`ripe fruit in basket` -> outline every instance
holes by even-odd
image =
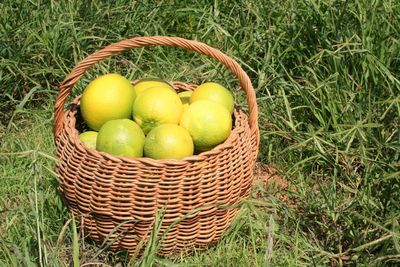
[[[136,99],[133,105],[133,116],[134,120],[138,123],[146,134],[153,128],[162,124],[168,123],[179,124],[179,123],[183,108],[181,101],[178,95],[175,91],[167,90],[160,90],[157,88],[149,88],[140,94]]]
[[[98,131],[104,123],[110,120],[116,119],[131,118],[131,108],[136,97],[135,93],[131,84],[126,78],[118,74],[107,74],[97,78],[88,84],[84,91],[81,98],[80,108],[83,119],[91,129]]]
[[[192,137],[196,151],[200,152],[212,149],[215,146],[224,142],[230,135],[232,127],[232,118],[230,113],[224,106],[209,100],[199,100],[189,105],[188,109],[183,114],[180,121],[181,126],[188,130],[188,131]]]
[[[97,137],[98,133],[94,131],[87,131],[80,134],[79,135],[79,139],[88,147],[94,149],[96,149],[96,145]]]
[[[178,95],[180,98],[183,105],[183,111],[185,111],[188,107],[190,103],[190,98],[193,92],[194,91],[185,91],[178,93]]]
[[[175,91],[171,85],[167,82],[161,79],[153,78],[143,78],[133,85],[134,90],[137,96],[147,89],[155,87],[157,88],[164,89],[168,89],[174,91]]]
[[[156,127],[151,130],[146,137],[144,145],[144,155],[151,158],[156,159],[181,159],[185,157],[193,155],[194,147],[192,139],[188,131],[182,127],[178,125],[174,124],[163,124]]]
[[[208,82],[198,86],[193,92],[190,98],[190,104],[200,100],[210,100],[218,103],[226,107],[232,115],[234,108],[234,98],[230,91],[221,85],[217,83],[213,82]]]
[[[99,151],[106,152],[113,155],[134,158],[143,156],[143,148],[145,136],[142,130],[136,123],[131,120],[127,119],[119,119],[117,120],[111,120],[105,123],[101,128],[98,134],[96,148]]]

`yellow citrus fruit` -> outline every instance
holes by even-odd
[[[210,100],[218,103],[226,107],[232,115],[234,108],[234,98],[230,91],[221,85],[217,83],[213,82],[208,82],[198,86],[193,92],[190,98],[190,104],[200,100]]]
[[[178,93],[178,95],[180,98],[183,105],[183,110],[185,111],[188,107],[190,103],[190,98],[193,92],[194,91],[185,91]]]
[[[160,90],[157,88],[149,88],[141,93],[136,99],[134,103],[132,111],[134,120],[136,121],[146,134],[153,128],[162,124],[168,123],[179,124],[180,119],[183,109],[181,101],[179,97],[175,91],[167,90]]]
[[[192,137],[196,151],[204,151],[209,150],[219,144],[224,142],[227,139],[231,132],[232,126],[232,118],[230,113],[224,106],[209,100],[199,100],[189,105],[188,109],[183,114],[180,121],[181,126],[188,130],[188,131]]]
[[[118,74],[107,74],[97,78],[89,83],[82,94],[80,106],[82,116],[84,120],[91,129],[98,131],[105,122],[115,119],[130,118],[131,116],[131,109],[135,99],[135,93],[131,84],[126,78]]]
[[[127,119],[120,119],[116,120],[111,120],[105,123],[101,128],[98,134],[96,146],[96,150],[106,152],[113,155],[134,158],[143,156],[143,148],[145,136],[142,130],[136,123],[131,120]]]
[[[175,89],[167,82],[163,80],[154,78],[145,78],[138,81],[138,82],[133,85],[134,90],[137,96],[147,89],[155,87],[157,88],[164,89],[164,88],[169,89],[173,91],[175,91]]]
[[[96,142],[98,133],[94,131],[87,131],[80,134],[79,135],[79,139],[88,147],[94,149],[96,149]]]
[[[192,139],[188,131],[182,127],[178,125],[174,124],[163,124],[156,127],[151,130],[146,137],[144,145],[144,155],[151,158],[156,159],[181,159],[185,157],[193,155],[194,147]]]

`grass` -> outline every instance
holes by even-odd
[[[279,1],[275,0],[253,1],[96,1],[6,0],[0,3],[2,14],[0,18],[0,114],[0,266],[86,266],[90,263],[106,266],[339,266],[347,265],[376,266],[398,265],[400,261],[400,135],[399,131],[400,97],[400,3],[391,0],[357,1]],[[58,85],[75,64],[94,51],[116,41],[137,35],[172,35],[198,40],[218,48],[237,60],[250,76],[256,91],[260,111],[259,124],[261,129],[260,162],[275,167],[288,183],[287,188],[253,187],[259,197],[244,201],[240,213],[220,243],[207,250],[169,260],[156,256],[157,239],[150,243],[143,258],[130,258],[124,252],[113,253],[84,239],[57,192],[57,177],[54,172],[54,146],[52,138],[53,107]],[[216,61],[178,49],[154,47],[132,50],[99,63],[84,76],[71,94],[78,95],[88,81],[100,73],[116,71],[133,79],[148,76],[198,83],[208,80],[220,81],[232,89],[239,102],[244,103],[244,98],[234,78]]]

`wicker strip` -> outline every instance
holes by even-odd
[[[163,237],[159,253],[164,255],[194,248],[204,248],[213,243],[217,242],[230,224],[238,210],[235,206],[250,193],[252,181],[252,171],[257,156],[259,139],[257,119],[258,114],[254,91],[247,75],[234,60],[217,50],[199,42],[173,37],[156,37],[138,37],[111,45],[89,56],[76,66],[61,84],[55,107],[54,133],[58,159],[57,170],[60,177],[60,191],[74,214],[81,217],[87,233],[96,240],[113,240],[112,249],[125,249],[135,254],[141,241],[147,239],[154,225],[154,221],[157,211],[163,210],[163,218],[159,235]],[[100,60],[115,53],[131,48],[151,45],[177,46],[216,58],[228,67],[238,78],[242,88],[246,92],[250,118],[237,106],[234,113],[234,126],[231,134],[225,142],[209,151],[179,160],[155,160],[147,158],[132,159],[114,156],[85,147],[79,140],[77,126],[80,122],[77,109],[79,105],[79,96],[75,99],[69,109],[64,110],[66,98],[74,85],[88,68]],[[172,85],[178,90],[192,90],[197,86],[176,82]]]

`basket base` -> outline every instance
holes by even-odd
[[[207,249],[211,246],[217,244],[227,228],[238,212],[238,208],[218,210],[213,214],[201,217],[196,217],[184,219],[177,224],[172,223],[163,223],[162,218],[157,226],[157,219],[152,222],[144,222],[122,221],[118,223],[105,216],[96,216],[96,217],[80,214],[76,207],[69,205],[74,215],[77,219],[79,227],[82,227],[86,236],[100,246],[106,246],[112,251],[126,251],[131,255],[139,256],[143,254],[147,246],[157,246],[157,255],[165,257],[172,257],[183,254],[189,254],[195,251],[203,251]],[[209,228],[206,234],[200,230],[202,224],[209,224],[209,216],[212,216],[216,221],[221,220],[210,232]],[[137,232],[137,229],[143,229],[143,232]],[[193,225],[199,225],[199,227],[193,227]]]

